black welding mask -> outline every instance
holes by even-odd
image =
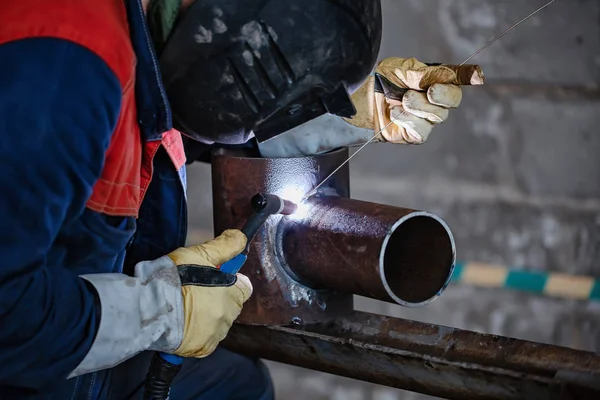
[[[382,27],[380,0],[198,0],[178,18],[159,56],[164,85],[172,108],[174,127],[192,139],[227,144],[244,144],[253,134],[260,143],[327,112],[348,118],[356,113],[349,95],[359,87],[374,67],[379,51]]]

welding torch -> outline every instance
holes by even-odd
[[[261,227],[271,215],[291,215],[298,209],[296,204],[272,194],[258,193],[250,201],[253,211],[241,230],[247,238],[247,243],[243,251],[237,256],[218,267],[223,273],[236,274],[241,268],[247,259],[251,243]],[[163,353],[157,353],[153,356],[150,367],[146,378],[144,400],[168,400],[172,381],[181,368],[184,358],[178,355]]]
[[[236,274],[244,264],[247,258],[251,242],[269,216],[274,215],[291,215],[296,211],[297,205],[291,201],[285,200],[275,195],[260,193],[251,198],[251,204],[253,209],[253,213],[248,219],[241,231],[247,236],[247,243],[245,248],[239,255],[228,261],[220,266],[220,270],[225,273]]]

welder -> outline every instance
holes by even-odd
[[[139,398],[152,353],[159,352],[187,357],[172,386],[172,399],[271,399],[273,391],[267,369],[257,360],[246,358],[218,347],[253,290],[246,276],[221,273],[214,268],[241,253],[247,239],[239,230],[229,230],[205,244],[185,248],[186,226],[185,163],[204,158],[213,146],[250,146],[285,157],[321,152],[362,142],[369,135],[324,133],[316,138],[286,132],[321,115],[334,114],[370,132],[384,127],[380,140],[395,143],[424,143],[433,127],[447,118],[448,109],[459,105],[462,95],[452,68],[426,65],[414,59],[386,59],[376,66],[381,34],[381,10],[378,0],[103,0],[7,0],[0,5],[0,90],[1,162],[0,305],[0,397],[10,399],[46,398],[69,399]],[[263,144],[279,143],[274,151]]]

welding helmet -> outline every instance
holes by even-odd
[[[164,84],[172,110],[174,127],[190,138],[208,143],[233,144],[245,143],[253,134],[260,143],[327,112],[348,118],[356,114],[349,95],[361,85],[375,65],[380,46],[382,25],[380,0],[196,0],[177,20],[158,56]]]

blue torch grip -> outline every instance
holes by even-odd
[[[247,258],[247,254],[241,253],[232,259],[226,262],[221,265],[220,270],[225,273],[236,274],[241,268],[244,264]]]
[[[160,353],[160,357],[171,364],[176,365],[181,365],[183,362],[184,358],[180,356],[174,354]]]

